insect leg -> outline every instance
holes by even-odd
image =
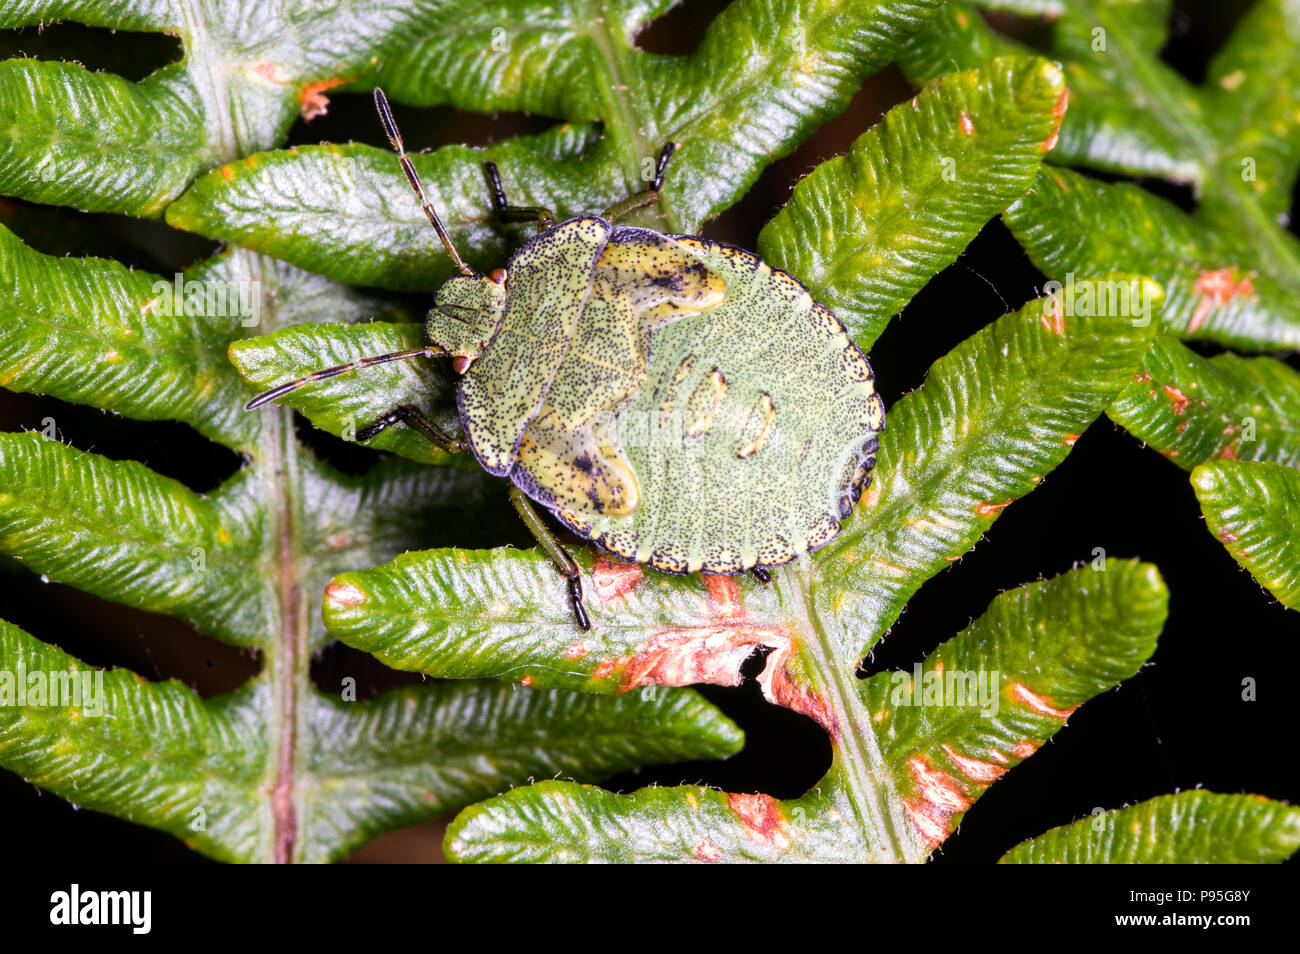
[[[612,206],[604,212],[602,217],[611,222],[620,217],[636,209],[651,205],[657,202],[664,178],[668,161],[677,147],[676,143],[668,142],[662,149],[657,162],[655,175],[648,188],[630,196]]]
[[[554,215],[552,211],[543,207],[525,206],[513,206],[508,204],[495,163],[487,160],[483,165],[491,191],[491,199],[494,212],[508,221],[519,221],[536,220],[539,225],[539,231],[544,231],[554,224]]]
[[[367,441],[388,428],[400,423],[412,428],[441,449],[449,453],[458,453],[464,450],[465,446],[461,437],[453,437],[448,434],[417,407],[411,404],[404,404],[393,408],[378,419],[367,426],[358,430],[356,434],[356,441],[360,443]]]
[[[529,500],[517,486],[511,485],[509,495],[512,504],[534,538],[559,572],[566,578],[571,608],[580,627],[585,631],[591,630],[590,622],[584,606],[580,570],[576,562],[546,525]]]

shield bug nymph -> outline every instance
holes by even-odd
[[[356,433],[362,443],[392,425],[405,424],[450,453],[470,449],[487,472],[510,479],[509,500],[567,583],[573,612],[583,629],[589,628],[578,566],[532,504],[546,508],[567,528],[613,555],[671,573],[753,573],[766,583],[767,571],[833,540],[870,480],[885,412],[868,362],[837,320],[798,280],[747,251],[708,239],[613,224],[620,216],[656,201],[674,145],[663,147],[651,185],[602,212],[557,222],[549,209],[509,205],[494,163],[484,163],[494,212],[506,220],[536,220],[540,230],[501,267],[481,276],[462,261],[407,155],[383,91],[374,90],[379,117],[407,178],[459,274],[443,284],[427,317],[427,347],[361,359],[279,385],[249,402],[250,410],[309,383],[375,364],[420,356],[451,358],[459,379],[456,390],[461,433],[449,435],[413,405],[398,406]]]

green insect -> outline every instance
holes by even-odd
[[[621,215],[656,202],[673,144],[664,146],[651,187],[597,214],[556,222],[548,209],[508,205],[494,163],[485,163],[494,211],[504,219],[538,221],[539,233],[511,256],[506,268],[478,276],[458,254],[411,164],[383,92],[374,90],[382,125],[428,217],[460,274],[443,284],[427,317],[428,347],[359,359],[281,385],[248,402],[251,410],[304,385],[367,366],[419,356],[451,357],[456,373],[460,434],[448,434],[414,405],[398,406],[355,434],[362,443],[394,424],[406,424],[449,453],[470,449],[487,472],[510,479],[510,501],[566,582],[578,625],[589,630],[578,566],[531,503],[548,509],[565,527],[617,557],[671,573],[754,574],[765,583],[770,569],[832,541],[870,480],[885,412],[868,362],[837,320],[799,281],[743,250],[706,239],[611,224]]]

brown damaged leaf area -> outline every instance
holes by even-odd
[[[1179,388],[1169,385],[1164,385],[1163,390],[1170,400],[1175,414],[1180,415],[1185,413],[1190,404],[1190,400]]]
[[[932,766],[925,756],[918,754],[908,760],[907,767],[918,797],[904,800],[904,808],[910,820],[926,844],[932,848],[938,847],[953,831],[952,816],[966,811],[974,801],[959,781],[951,775]]]
[[[975,508],[975,513],[982,518],[987,518],[995,516],[1013,502],[1012,498],[1001,502],[986,502],[978,504]]]
[[[714,844],[707,839],[702,839],[695,847],[694,854],[699,861],[707,863],[719,863],[722,859],[722,853]]]
[[[665,629],[658,632],[624,665],[611,666],[611,671],[623,670],[622,692],[644,685],[684,686],[699,683],[727,686],[740,685],[742,664],[759,647],[787,647],[791,641],[790,633],[778,626],[719,623],[718,624]]]
[[[708,592],[712,621],[698,625],[665,628],[655,633],[635,655],[601,663],[592,675],[603,680],[621,672],[620,694],[645,685],[682,686],[697,684],[736,686],[742,682],[742,666],[756,650],[767,649],[771,651],[757,680],[767,700],[813,718],[828,732],[833,742],[839,739],[839,727],[826,700],[788,672],[797,650],[795,635],[784,625],[760,623],[751,619],[743,602],[738,581],[733,577],[701,574]],[[614,593],[619,586],[607,575],[604,582]]]
[[[1054,297],[1049,300],[1050,309],[1045,309],[1039,320],[1048,334],[1065,335],[1065,316],[1062,304],[1058,298]]]
[[[1069,95],[1068,86],[1062,90],[1054,106],[1052,115],[1055,122],[1052,132],[1043,144],[1043,153],[1050,152],[1058,143],[1061,126],[1068,107]]]
[[[740,820],[748,835],[758,841],[764,842],[778,849],[788,848],[790,844],[789,830],[784,816],[777,801],[770,796],[763,794],[740,794],[732,793],[727,796],[729,806]]]
[[[987,751],[987,759],[958,751],[949,744],[943,744],[940,748],[955,770],[956,774],[938,768],[923,754],[912,755],[906,766],[916,796],[903,799],[904,811],[924,843],[931,849],[937,849],[955,829],[953,818],[967,811],[979,795],[1012,767],[1009,755],[994,748]],[[1037,750],[1037,744],[1025,739],[1012,747],[1011,756],[1018,760],[1026,758]]]
[[[300,114],[304,120],[309,121],[327,113],[330,100],[324,95],[325,91],[352,81],[355,77],[335,77],[306,84],[300,94]]]
[[[1202,271],[1198,276],[1193,289],[1201,298],[1188,324],[1188,333],[1197,331],[1211,312],[1237,297],[1243,297],[1254,301],[1255,291],[1250,275],[1240,277],[1237,268],[1229,268]]]
[[[938,848],[954,830],[953,817],[965,813],[979,795],[1012,767],[1012,759],[1022,761],[1038,751],[1039,741],[1024,738],[1012,746],[1009,753],[993,748],[981,753],[961,752],[948,743],[940,744],[940,749],[954,771],[947,771],[933,764],[928,756],[918,752],[906,762],[915,795],[903,800],[904,810],[923,842],[931,849]],[[1079,707],[1062,708],[1020,683],[1012,683],[1006,690],[1012,700],[1041,716],[1065,721]]]
[[[1013,683],[1009,689],[1010,695],[1015,701],[1023,704],[1037,714],[1064,721],[1077,710],[1078,705],[1066,709],[1058,708],[1043,696],[1033,692],[1021,683]]]
[[[325,602],[337,607],[348,607],[357,605],[365,601],[365,595],[361,590],[351,583],[331,583],[325,588],[324,595]]]
[[[644,577],[644,570],[640,564],[619,562],[600,555],[594,563],[590,575],[595,593],[602,601],[607,602],[625,596],[636,588]]]

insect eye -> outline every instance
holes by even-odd
[[[500,284],[504,283],[507,277],[507,271],[503,268],[496,268],[490,273],[489,278],[494,284]]]

